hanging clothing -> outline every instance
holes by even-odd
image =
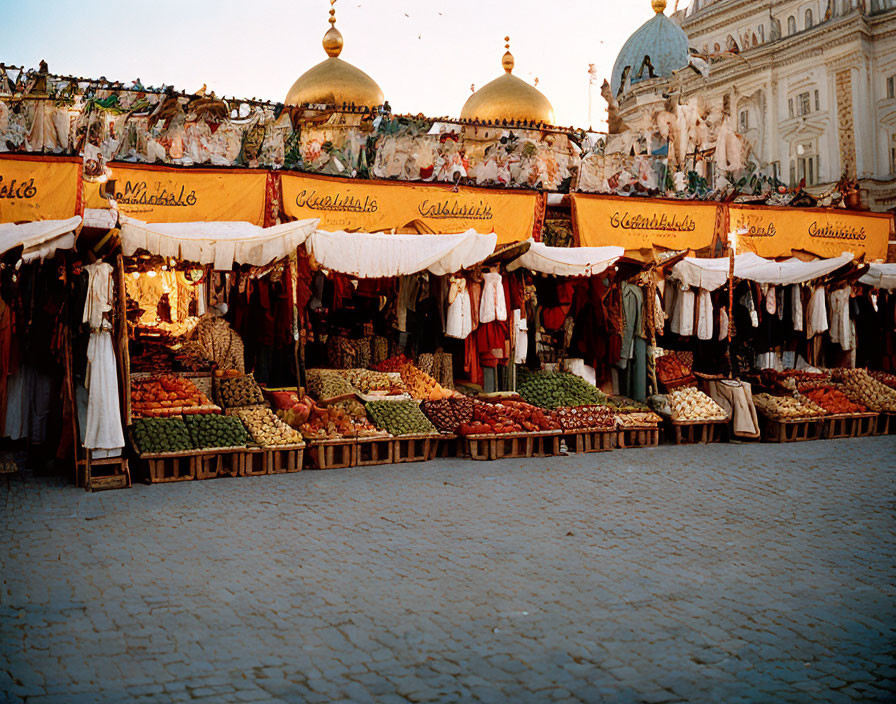
[[[467,339],[473,330],[472,308],[470,294],[467,288],[466,278],[460,277],[451,277],[451,281],[448,296],[448,309],[446,317],[445,335],[459,339]]]
[[[775,287],[771,286],[767,291],[765,303],[766,311],[771,315],[777,315],[777,293]]]
[[[514,322],[516,328],[514,361],[518,364],[523,364],[526,362],[528,347],[528,323],[526,318],[521,316],[521,309],[513,310]]]
[[[115,354],[111,336],[112,324],[102,316],[112,309],[113,290],[112,266],[101,261],[84,267],[88,273],[88,291],[82,322],[89,323],[91,331],[87,352],[88,365],[85,386],[89,391],[87,418],[84,436],[84,447],[91,450],[119,450],[125,446],[121,418],[119,388]]]
[[[752,397],[751,384],[735,380],[722,380],[720,381],[708,381],[708,394],[731,417],[733,434],[740,437],[757,438],[761,435],[757,414]]]
[[[710,340],[713,336],[713,310],[710,292],[704,289],[700,289],[698,300],[697,338],[701,340]]]
[[[804,330],[804,314],[801,288],[799,284],[795,284],[791,286],[791,312],[794,331],[801,332]]]
[[[829,328],[825,297],[824,287],[818,286],[813,289],[809,302],[808,310],[807,338],[810,339],[821,333],[826,332]]]
[[[718,340],[723,341],[727,340],[729,328],[729,316],[726,308],[722,307],[720,310],[720,319]]]
[[[682,288],[678,292],[672,320],[671,329],[673,333],[683,336],[692,336],[694,332],[695,296],[694,292],[689,288]]]
[[[829,328],[831,341],[840,345],[843,350],[852,350],[852,334],[849,305],[851,291],[849,287],[845,287],[830,293],[830,323]]]
[[[507,307],[502,277],[499,273],[485,273],[479,310],[479,320],[480,324],[507,320]]]
[[[622,350],[618,367],[625,369],[628,361],[634,357],[634,340],[637,332],[642,327],[643,293],[639,287],[627,282],[622,282],[621,288],[624,323],[622,342]]]

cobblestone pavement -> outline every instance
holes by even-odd
[[[693,448],[666,447],[551,459],[484,463],[443,460],[427,464],[154,486],[92,495],[52,480],[0,476],[3,545],[0,549],[0,698],[16,702],[340,701],[625,702],[879,702],[896,700],[896,437],[784,445],[721,445]]]

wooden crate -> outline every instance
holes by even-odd
[[[267,468],[269,474],[279,474],[299,472],[303,469],[304,461],[305,443],[292,445],[268,447],[266,456]]]
[[[877,421],[877,413],[869,412],[865,413],[843,414],[832,415],[825,418],[823,437],[827,439],[837,439],[859,437],[866,437],[874,431]]]
[[[91,450],[86,450],[86,456],[78,461],[78,475],[77,484],[84,487],[86,491],[99,491],[128,488],[132,486],[128,459],[122,456],[111,458],[91,458]]]
[[[270,474],[270,464],[269,451],[263,447],[250,447],[245,450],[242,455],[242,463],[240,468],[239,475],[244,477],[253,476],[264,476]]]
[[[304,455],[306,464],[309,468],[321,470],[349,468],[357,465],[358,442],[352,438],[347,439],[312,441],[308,443]]]
[[[203,450],[194,455],[195,478],[201,480],[225,477],[234,477],[239,476],[242,469],[244,455],[247,448],[219,448],[215,449]]]
[[[466,450],[466,443],[463,438],[459,438],[457,435],[446,433],[440,435],[436,447],[436,452],[434,458],[464,458]]]
[[[626,449],[658,446],[660,443],[660,427],[657,425],[646,425],[644,426],[624,426],[619,429],[616,434],[616,447],[622,449]]]
[[[896,434],[896,413],[887,412],[883,412],[878,415],[878,417],[875,428],[874,435],[880,436],[887,435]]]
[[[673,420],[669,421],[671,428],[670,436],[675,445],[702,444],[707,444],[719,442],[726,438],[729,420],[702,421],[681,421]]]
[[[561,442],[560,444],[561,435],[560,431],[546,431],[540,432],[532,433],[532,442],[529,457],[539,458],[550,457],[560,455]]]
[[[147,471],[147,478],[150,483],[162,483],[192,480],[196,478],[194,459],[196,450],[178,453],[144,454],[139,456],[140,461],[145,464]]]
[[[393,436],[382,436],[384,437],[362,438],[358,438],[357,466],[374,466],[388,464],[392,464],[394,460],[394,455],[395,445]]]
[[[782,419],[763,416],[761,428],[761,437],[763,441],[777,443],[811,441],[821,438],[824,425],[824,419],[820,417],[797,419]]]
[[[511,433],[494,435],[490,434],[478,435],[471,435],[466,437],[467,455],[472,459],[478,461],[490,461],[508,458],[524,458],[531,457],[535,447],[535,437],[538,433]],[[552,436],[555,440],[557,436],[555,432]]]
[[[585,453],[590,453],[613,450],[616,446],[618,431],[614,430],[585,429],[574,431],[564,431],[560,437],[566,444],[567,452],[576,454]]]
[[[429,461],[434,458],[438,449],[439,434],[419,434],[415,435],[398,436],[393,439],[393,462],[398,463],[407,463]]]

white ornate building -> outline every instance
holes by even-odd
[[[700,96],[705,104],[721,104],[752,149],[752,158],[766,172],[793,186],[804,178],[811,192],[824,193],[845,176],[859,181],[863,203],[875,210],[896,209],[896,0],[691,0],[689,8],[674,13],[667,23],[659,14],[665,2],[654,2],[657,17],[646,24],[623,49],[614,69],[613,90],[618,95],[621,119],[632,122],[670,95],[680,95],[681,102]],[[691,58],[682,55],[680,35],[672,38],[672,22],[681,26],[691,50]],[[652,55],[648,66],[643,63],[644,54]]]

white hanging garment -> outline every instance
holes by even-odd
[[[770,286],[765,294],[766,296],[765,305],[767,313],[774,316],[777,312],[777,302],[776,289],[774,286]]]
[[[502,279],[500,273],[485,273],[480,302],[479,319],[481,324],[497,321],[507,321],[507,309]]]
[[[808,306],[807,338],[810,339],[816,335],[825,332],[829,329],[825,297],[825,291],[823,287],[818,286],[813,289]]]
[[[85,384],[89,394],[84,444],[85,448],[93,450],[118,450],[124,447],[124,441],[119,400],[119,389],[115,355],[111,335],[112,324],[103,319],[103,314],[112,308],[113,285],[112,280],[112,266],[101,261],[85,267],[89,274],[87,299],[82,320],[90,324],[91,332],[87,350],[88,367]]]
[[[700,288],[698,300],[697,338],[701,340],[708,340],[712,339],[713,325],[713,312],[710,292]]]
[[[791,311],[794,331],[804,331],[804,315],[800,285],[796,284],[791,286]]]
[[[466,339],[472,332],[472,304],[466,281],[463,277],[452,277],[449,292],[449,303],[446,316],[445,336],[461,339]]]
[[[513,311],[514,322],[516,327],[515,350],[515,363],[522,364],[526,362],[528,347],[528,328],[527,319],[521,317],[521,312],[518,308]]]
[[[672,331],[682,336],[690,336],[694,334],[695,292],[688,288],[684,288],[678,292],[672,322]]]
[[[851,325],[849,310],[850,288],[846,287],[830,293],[830,333],[831,341],[840,345],[843,350],[852,350]]]
[[[720,311],[720,316],[719,341],[727,340],[728,333],[729,327],[729,318],[728,313],[726,308],[722,307]]]

